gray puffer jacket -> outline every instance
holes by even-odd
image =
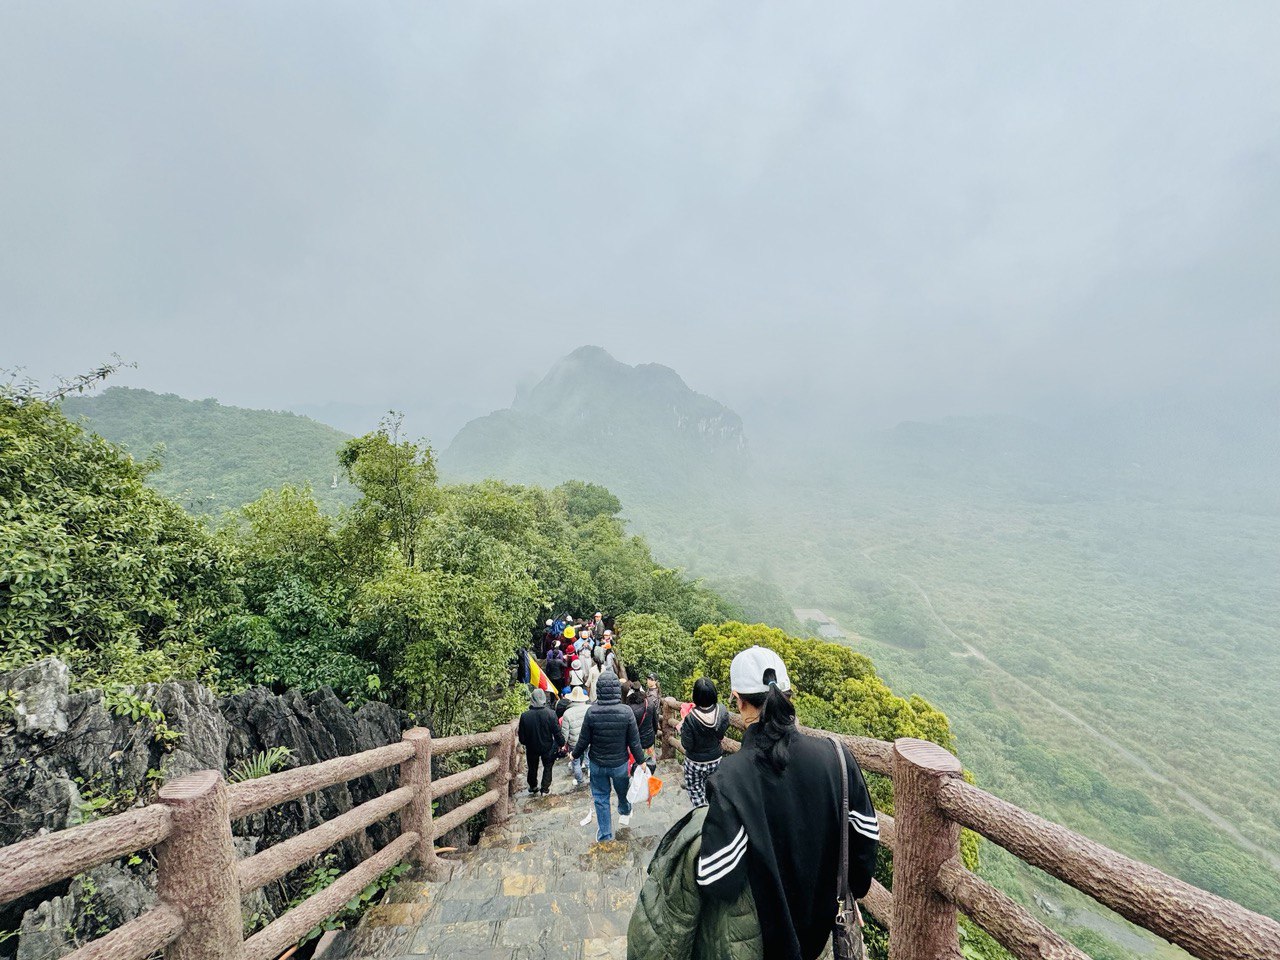
[[[597,703],[587,710],[573,753],[574,758],[581,757],[589,748],[591,764],[596,767],[611,768],[621,766],[628,761],[628,753],[640,763],[644,756],[634,712],[621,702],[621,687],[618,677],[610,672],[604,672],[597,682]]]
[[[561,719],[561,726],[566,742],[570,748],[574,747],[580,735],[581,731],[589,705],[585,702],[581,703],[573,702],[565,711]]]

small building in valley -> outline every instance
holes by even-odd
[[[826,639],[845,639],[846,635],[841,629],[835,620],[819,609],[813,608],[794,608],[793,612],[796,618],[803,624],[808,625],[812,623],[816,625],[816,634]]]

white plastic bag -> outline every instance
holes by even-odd
[[[627,799],[633,806],[647,802],[649,798],[649,786],[650,772],[647,765],[643,763],[638,763],[631,778],[627,793]]]

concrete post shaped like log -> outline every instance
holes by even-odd
[[[905,737],[894,742],[893,772],[895,837],[892,900],[894,917],[890,926],[890,960],[960,960],[957,909],[938,892],[937,879],[942,865],[953,857],[958,859],[960,828],[939,810],[936,799],[941,782],[961,775],[962,767],[957,758],[936,744]]]
[[[503,824],[510,818],[511,804],[509,785],[510,775],[510,758],[515,740],[514,729],[509,725],[502,726],[502,738],[498,743],[488,746],[485,761],[498,760],[497,769],[486,778],[486,791],[496,791],[499,795],[497,802],[487,810],[487,821],[490,826]]]
[[[420,839],[408,856],[410,861],[421,868],[430,879],[440,879],[447,875],[447,866],[441,863],[435,852],[434,845],[435,835],[432,810],[432,737],[428,728],[416,727],[405,731],[402,738],[414,747],[414,754],[400,765],[400,783],[414,788],[414,798],[400,813],[401,833],[417,833]]]
[[[659,760],[672,760],[676,758],[676,752],[668,739],[678,737],[678,725],[676,721],[676,715],[664,700],[660,705],[660,725],[658,738],[659,752]]]
[[[243,931],[241,913],[241,899],[226,788],[220,772],[207,769],[184,776],[160,788],[159,801],[171,809],[171,829],[167,839],[157,846],[157,892],[159,901],[177,908],[183,918],[183,931],[165,948],[165,960],[240,960],[243,956]]]

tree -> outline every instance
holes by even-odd
[[[216,655],[206,640],[208,632],[238,607],[239,598],[229,575],[227,558],[214,539],[178,506],[146,486],[147,465],[140,464],[112,445],[69,422],[55,406],[33,396],[0,395],[0,669],[9,669],[43,656],[56,655],[70,663],[81,685],[188,678],[216,682]]]
[[[356,541],[371,547],[379,541],[386,541],[398,548],[410,567],[415,567],[417,560],[417,541],[422,525],[435,507],[438,497],[436,464],[432,449],[424,443],[421,447],[400,437],[402,416],[396,415],[384,420],[376,431],[348,441],[339,452],[339,461],[351,482],[360,490],[362,497],[352,509],[351,528],[358,534]]]
[[[586,523],[598,517],[614,518],[621,513],[622,505],[619,499],[606,488],[596,484],[571,479],[555,488],[554,492],[570,522],[576,524]]]
[[[638,613],[628,613],[616,619],[616,629],[621,646],[625,650],[627,666],[632,675],[644,676],[652,672],[657,676],[664,690],[674,693],[680,691],[682,681],[689,676],[698,661],[700,649],[693,636],[670,616]]]

